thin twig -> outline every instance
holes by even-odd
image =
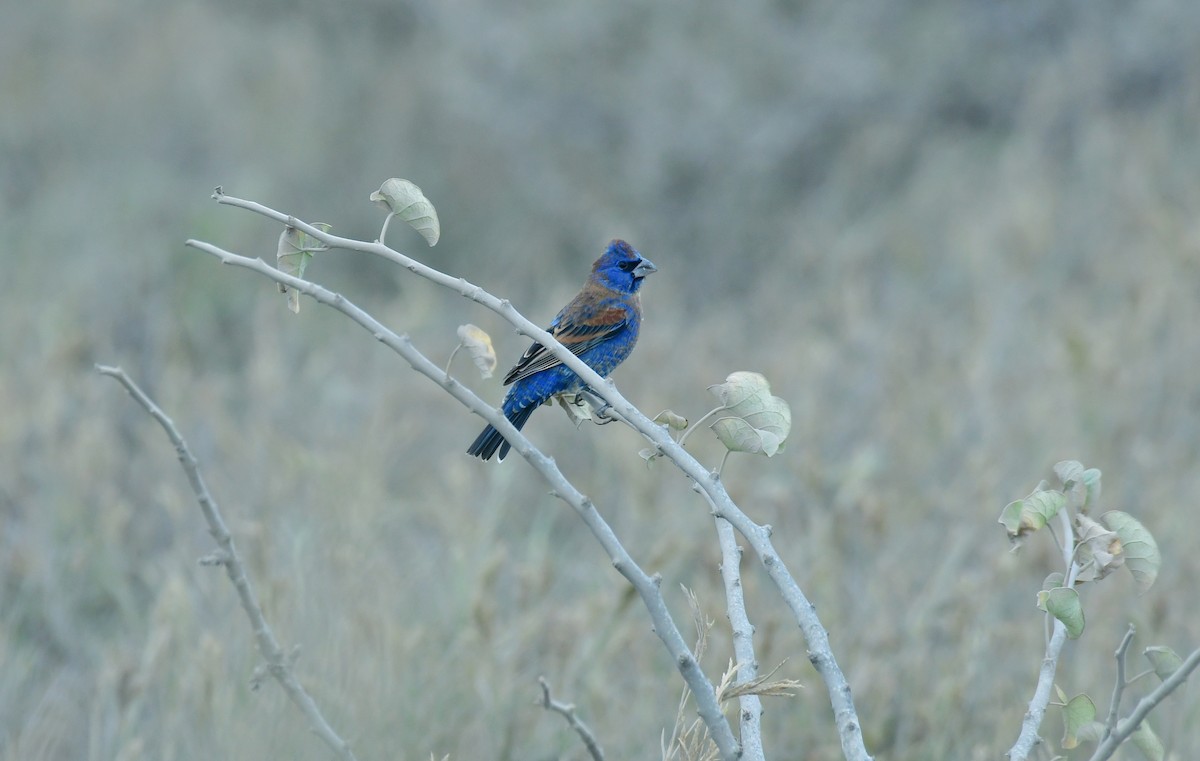
[[[450,354],[445,367],[443,371],[446,376],[449,377],[452,364],[455,357],[464,344],[460,342]]]
[[[678,444],[682,447],[686,445],[686,440],[690,437],[691,433],[700,428],[701,425],[715,415],[727,408],[724,407],[717,407],[704,415],[682,433],[678,440]]]
[[[320,286],[285,274],[258,259],[243,257],[204,242],[189,240],[187,245],[219,258],[222,262],[249,269],[297,290],[341,312],[366,329],[376,338],[398,354],[415,370],[439,385],[471,411],[481,416],[507,439],[515,451],[527,460],[550,486],[553,494],[574,508],[612,560],[614,568],[625,577],[639,594],[653,622],[654,630],[671,655],[677,668],[696,697],[698,712],[710,730],[723,758],[732,761],[740,752],[731,728],[719,708],[714,687],[703,673],[671,617],[660,589],[661,577],[648,575],[633,559],[590,499],[576,488],[560,470],[554,460],[540,451],[499,412],[423,355],[406,336],[397,335],[347,299]]]
[[[1116,727],[1119,715],[1119,708],[1123,692],[1128,685],[1126,678],[1126,655],[1134,637],[1136,630],[1135,626],[1131,623],[1121,642],[1115,652],[1117,672],[1110,704],[1110,710],[1105,725],[1104,737],[1111,735]]]
[[[1133,677],[1126,680],[1126,685],[1131,685],[1148,676],[1157,673],[1154,668],[1150,668],[1144,670]]]
[[[1129,716],[1119,722],[1113,732],[1100,743],[1089,761],[1105,761],[1113,756],[1117,749],[1128,737],[1134,733],[1148,714],[1163,700],[1186,681],[1188,677],[1200,664],[1200,648],[1190,654],[1176,670],[1153,691],[1141,699]]]
[[[542,690],[542,698],[540,703],[544,709],[556,712],[564,716],[570,727],[579,735],[588,751],[594,761],[604,761],[603,751],[589,727],[577,716],[574,705],[559,702],[552,699],[550,686],[544,677],[539,676],[538,682]]]
[[[173,445],[213,536],[219,547],[219,552],[205,557],[206,564],[222,564],[238,593],[240,602],[250,621],[260,653],[266,661],[267,669],[305,716],[313,732],[319,737],[344,761],[353,761],[355,757],[348,743],[335,732],[323,716],[315,702],[298,680],[291,667],[291,659],[283,651],[268,624],[216,502],[208,490],[196,460],[173,422],[151,398],[119,367],[96,365],[96,370],[119,381],[136,401],[161,425]]]
[[[390,212],[386,217],[381,230],[379,238],[379,242],[382,244],[386,244],[386,235],[390,222],[395,215],[395,212]]]

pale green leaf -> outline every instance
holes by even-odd
[[[1121,543],[1121,550],[1125,558],[1125,566],[1131,571],[1136,585],[1141,593],[1152,587],[1161,565],[1161,557],[1156,541],[1150,532],[1138,521],[1128,514],[1121,511],[1108,511],[1101,518],[1102,522],[1117,534]]]
[[[277,243],[277,268],[284,273],[302,279],[309,263],[316,252],[328,251],[328,247],[302,230],[286,225]],[[288,308],[296,314],[299,310],[299,293],[289,290],[282,282],[279,286],[279,292],[288,294]],[[323,231],[328,231],[331,225],[317,222],[313,226]]]
[[[1071,460],[1057,462],[1053,470],[1061,483],[1063,492],[1071,493],[1078,489],[1080,493],[1079,496],[1081,501],[1086,494],[1085,487],[1082,483],[1084,468],[1080,462]]]
[[[1150,662],[1156,674],[1160,680],[1164,680],[1171,676],[1182,664],[1182,658],[1169,647],[1163,646],[1151,646],[1144,649],[1144,655]]]
[[[772,456],[782,450],[790,432],[791,414],[789,405],[781,398],[771,395],[768,381],[759,373],[740,371],[729,375],[724,383],[711,386],[709,390],[721,401],[723,414],[710,427],[730,451],[757,453]]]
[[[1038,607],[1047,612],[1063,623],[1070,639],[1077,639],[1082,633],[1085,626],[1083,609],[1077,593],[1073,588],[1059,587],[1038,592]]]
[[[1010,538],[1014,540],[1038,530],[1057,514],[1066,502],[1065,494],[1056,490],[1039,490],[1022,500],[1018,500],[1008,504],[1002,512],[999,520],[1005,527]]]
[[[1024,500],[1016,500],[1005,506],[998,520],[1006,529],[1010,539],[1016,539],[1021,533],[1021,521],[1024,508]]]
[[[580,424],[585,421],[593,420],[593,409],[587,398],[583,394],[567,393],[553,396],[576,425]]]
[[[770,431],[755,428],[743,418],[720,418],[711,425],[719,440],[731,451],[773,456],[779,449],[783,441],[775,434]]]
[[[378,191],[371,194],[369,199],[410,225],[425,239],[430,246],[434,246],[440,238],[440,224],[436,210],[418,186],[407,180],[399,178],[390,178],[383,183]]]
[[[688,420],[669,409],[661,411],[652,421],[673,430],[680,431],[688,428]]]
[[[1077,538],[1079,544],[1077,560],[1080,564],[1080,570],[1076,577],[1079,582],[1097,581],[1123,565],[1126,559],[1120,537],[1117,533],[1108,529],[1102,524],[1079,512],[1076,516]]]
[[[1063,708],[1064,726],[1064,735],[1061,746],[1065,749],[1072,749],[1078,746],[1079,742],[1078,734],[1081,729],[1095,720],[1096,716],[1096,707],[1091,698],[1085,694],[1080,694],[1071,699]]]

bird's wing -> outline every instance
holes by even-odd
[[[577,356],[591,348],[604,342],[620,332],[627,324],[629,316],[627,309],[620,307],[610,307],[599,310],[579,321],[574,321],[568,316],[572,310],[565,310],[548,330],[561,343]],[[504,384],[508,385],[542,371],[560,365],[561,361],[539,343],[533,343],[505,377]]]

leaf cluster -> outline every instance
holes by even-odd
[[[1139,593],[1143,593],[1155,583],[1163,559],[1151,531],[1129,513],[1112,509],[1093,518],[1092,513],[1098,511],[1102,492],[1100,471],[1072,460],[1057,463],[1053,468],[1057,488],[1044,480],[1027,496],[1009,503],[998,517],[1015,549],[1043,529],[1053,537],[1064,557],[1064,570],[1049,573],[1037,595],[1037,606],[1064,628],[1067,639],[1078,639],[1085,631],[1086,619],[1079,588],[1083,584],[1100,582],[1121,567],[1129,571]],[[1063,713],[1064,733],[1060,747],[1069,751],[1084,742],[1102,742],[1115,734],[1121,694],[1127,685],[1152,672],[1164,681],[1183,663],[1177,654],[1165,647],[1150,647],[1144,652],[1153,667],[1132,680],[1124,680],[1125,652],[1132,638],[1132,627],[1118,652],[1118,677],[1108,721],[1098,722],[1095,701],[1084,693],[1069,698],[1056,684],[1054,688]],[[1126,736],[1152,761],[1159,761],[1165,757],[1164,746],[1145,720]],[[1061,537],[1053,530],[1056,524],[1060,527]]]

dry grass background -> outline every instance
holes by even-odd
[[[578,706],[614,758],[653,758],[681,686],[631,593],[575,519],[519,461],[484,467],[461,453],[481,425],[345,320],[310,303],[293,319],[272,285],[181,247],[187,236],[269,256],[278,230],[207,199],[213,185],[368,239],[382,219],[366,198],[389,175],[410,177],[438,204],[445,235],[436,250],[396,227],[392,243],[512,299],[537,321],[553,315],[609,237],[626,236],[661,267],[647,286],[643,344],[616,376],[624,393],[652,414],[665,406],[697,418],[711,403],[704,388],[737,368],[763,371],[794,408],[793,442],[781,458],[732,460],[726,481],[745,510],[776,527],[775,542],[819,609],[856,694],[869,747],[882,759],[997,759],[1015,736],[1043,649],[1034,593],[1054,559],[1043,541],[1013,559],[995,517],[1064,457],[1104,470],[1106,505],[1135,513],[1157,534],[1166,561],[1157,586],[1139,599],[1120,577],[1087,594],[1089,631],[1066,651],[1059,684],[1107,701],[1113,649],[1131,619],[1140,639],[1188,650],[1200,643],[1197,568],[1200,178],[1200,5],[1184,0],[683,3],[323,3],[55,0],[0,9],[0,209],[6,238],[0,316],[0,759],[326,758],[277,688],[247,689],[256,660],[249,630],[223,575],[194,563],[211,545],[163,435],[92,362],[122,364],[173,415],[200,458],[283,642],[303,645],[299,673],[362,758],[581,759],[583,751],[561,720],[535,707],[538,674]],[[542,412],[528,430],[598,504],[687,621],[681,582],[721,621],[716,541],[703,504],[671,468],[642,466],[637,436],[616,426],[574,431],[558,413]],[[495,317],[372,260],[332,253],[310,272],[443,358],[461,321],[493,331],[505,362],[524,347]],[[830,713],[798,634],[757,569],[745,578],[762,661],[810,684],[795,700],[768,702],[764,726],[771,759],[837,759]],[[1200,703],[1191,689],[1160,710],[1154,724],[1182,759],[1200,752]],[[729,651],[718,625],[706,666],[716,675]],[[696,436],[698,453],[715,464],[717,446]]]

